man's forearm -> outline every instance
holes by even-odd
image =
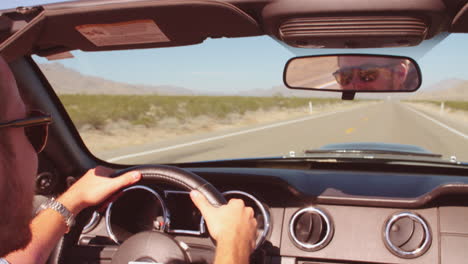
[[[11,264],[36,263],[45,263],[53,249],[56,245],[67,229],[66,225],[62,216],[57,212],[51,209],[46,209],[34,218],[31,223],[30,226],[32,233],[32,240],[25,249],[13,252],[6,256],[6,258]]]
[[[95,169],[91,169],[56,200],[60,203],[75,216],[79,214],[82,209],[92,205],[100,204],[112,194],[124,187],[135,183],[141,179],[141,173],[134,171],[129,172],[114,178],[108,176],[112,174],[113,170],[102,167],[96,167]],[[6,259],[13,264],[32,263],[45,263],[59,240],[67,230],[65,220],[61,214],[51,209],[46,209],[34,218],[30,226],[32,235],[32,239],[26,248],[9,254]]]
[[[216,252],[214,264],[249,264],[250,250],[248,246],[245,242],[241,240],[237,241],[233,240],[233,241],[218,241]]]

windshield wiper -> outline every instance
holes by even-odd
[[[359,149],[344,149],[330,150],[321,149],[317,150],[306,150],[304,153],[307,155],[314,154],[312,155],[327,154],[335,154],[345,156],[373,155],[387,155],[410,156],[425,157],[434,158],[439,158],[437,159],[443,158],[441,154],[428,153],[418,152],[407,151],[395,150],[381,150]]]

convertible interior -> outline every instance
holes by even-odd
[[[51,58],[65,56],[75,50],[90,52],[174,47],[198,44],[210,38],[240,38],[266,35],[285,45],[307,49],[342,49],[404,47],[417,46],[446,33],[468,33],[468,2],[464,0],[369,1],[365,0],[156,0],[84,0],[13,8],[0,11],[0,53],[8,62],[28,106],[51,113],[53,120],[46,149],[41,153],[36,183],[37,192],[35,203],[39,203],[48,197],[59,195],[88,169],[100,165],[119,170],[141,170],[144,179],[136,185],[122,191],[102,205],[87,209],[78,216],[76,225],[62,238],[49,259],[50,263],[211,263],[217,245],[210,237],[203,220],[188,196],[189,190],[200,189],[213,204],[221,204],[230,198],[237,197],[253,208],[259,225],[257,247],[251,257],[251,263],[298,264],[393,263],[443,264],[466,263],[468,255],[468,163],[396,159],[389,162],[380,162],[376,159],[349,159],[338,163],[339,158],[316,159],[312,158],[243,159],[136,165],[107,162],[95,156],[83,142],[77,129],[48,80],[31,56]],[[168,39],[159,42],[157,35],[149,40],[117,41],[112,45],[98,40],[85,31],[94,25],[130,24],[136,21],[154,21]],[[466,53],[466,46],[457,51]]]

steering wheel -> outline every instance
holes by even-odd
[[[171,236],[158,232],[147,231],[136,234],[124,241],[114,255],[112,261],[113,264],[126,264],[133,261],[137,262],[156,263],[185,263],[188,259],[185,250]],[[186,170],[176,167],[160,165],[142,165],[125,169],[115,173],[110,177],[115,177],[131,171],[140,171],[143,180],[162,183],[167,183],[189,191],[196,190],[203,194],[206,198],[213,206],[218,207],[226,203],[224,196],[211,184],[197,175]]]
[[[112,259],[112,264],[126,264],[134,262],[149,263],[188,263],[188,258],[187,254],[177,241],[170,236],[164,233],[151,231],[145,231],[136,234],[124,241],[119,247]],[[212,185],[202,178],[195,174],[183,169],[175,167],[162,165],[143,165],[131,167],[117,172],[110,176],[115,177],[131,171],[139,171],[142,176],[142,180],[170,184],[188,191],[196,190],[203,194],[206,198],[213,206],[218,207],[226,203],[224,196]]]

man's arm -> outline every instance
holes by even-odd
[[[32,235],[32,239],[25,249],[16,251],[6,256],[6,260],[13,264],[32,263],[45,263],[51,252],[59,240],[67,230],[67,228],[63,218],[60,214],[50,209],[46,209],[34,218],[30,225]]]
[[[127,173],[116,178],[107,178],[113,171],[99,166],[98,168],[90,170],[74,184],[61,196],[57,200],[71,212],[76,215],[83,209],[89,206],[98,204],[102,202],[109,196],[121,188],[134,183],[138,181],[141,177],[140,173],[136,172]],[[5,257],[10,263],[15,264],[45,263],[51,252],[67,229],[64,219],[61,214],[51,209],[46,209],[40,213],[35,217],[30,225],[32,236],[32,240],[25,249],[16,251],[10,254]]]
[[[252,208],[245,206],[243,201],[239,199],[231,199],[227,204],[217,208],[212,206],[201,193],[192,190],[191,195],[192,200],[201,212],[204,218],[211,236],[217,241],[217,246],[214,264],[248,264],[250,255],[255,247],[256,241],[257,223],[255,218],[253,217],[254,213]]]
[[[253,217],[253,208],[245,207],[242,200],[234,199],[230,200],[228,204],[217,208],[213,207],[200,192],[192,192],[191,197],[204,216],[210,233],[217,242],[217,248],[215,260],[215,264],[248,264],[251,251],[255,248],[256,229],[257,222]],[[106,177],[113,172],[103,167],[99,167],[89,171],[57,200],[75,215],[88,206],[99,204],[109,196],[123,187],[137,182],[142,176],[136,172],[131,172],[114,179]],[[67,227],[62,216],[50,208],[42,212],[33,219],[31,226],[33,236],[31,241],[25,249],[16,251],[5,257],[11,264],[34,263],[45,263],[52,250],[66,231]]]

